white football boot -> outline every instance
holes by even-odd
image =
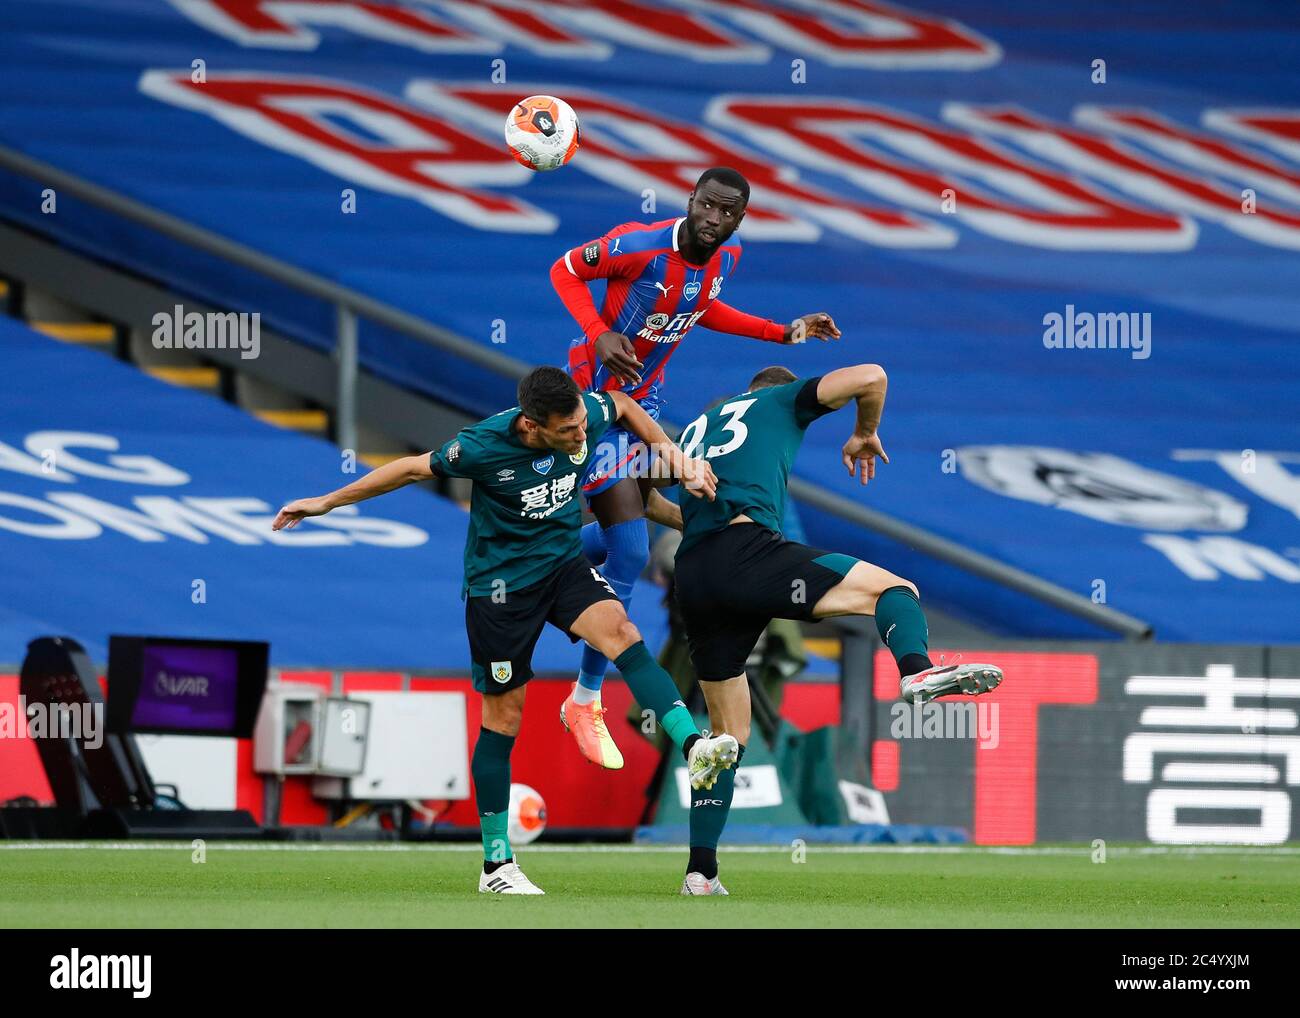
[[[490,875],[480,870],[478,891],[482,893],[541,895],[546,893],[534,884],[522,871],[517,862],[513,861],[496,868]]]
[[[998,667],[990,664],[972,663],[968,664],[942,664],[912,675],[902,677],[900,681],[900,692],[903,700],[908,703],[926,703],[940,696],[953,695],[976,695],[990,692],[1003,681],[1003,671]]]
[[[715,784],[720,773],[734,765],[739,755],[739,744],[733,735],[725,734],[711,737],[706,730],[692,746],[687,760],[690,785],[695,789],[710,789]]]
[[[721,883],[719,877],[709,878],[698,872],[686,873],[681,889],[680,894],[686,896],[730,895],[728,891]]]

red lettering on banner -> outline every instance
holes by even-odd
[[[198,24],[243,46],[315,50],[321,37],[307,25],[327,25],[386,42],[433,52],[497,52],[506,41],[554,56],[608,59],[614,51],[595,34],[629,47],[700,61],[765,62],[771,58],[771,46],[736,34],[699,13],[636,0],[431,0],[398,6],[362,0],[168,0],[179,11]],[[790,0],[791,5],[752,0],[682,0],[700,12],[717,14],[773,45],[806,53],[809,58],[835,64],[883,69],[904,68],[978,69],[999,61],[1001,48],[961,24],[870,0]],[[477,35],[435,15],[428,8],[437,7],[459,22],[479,30]]]
[[[1019,108],[972,106],[952,103],[944,109],[944,118],[965,128],[1012,140],[1035,154],[1104,181],[1155,205],[1192,213],[1214,221],[1240,235],[1271,246],[1300,248],[1300,215],[1260,207],[1253,214],[1244,213],[1241,193],[1222,188],[1217,183],[1168,169],[1134,151],[1109,140],[1070,127],[1059,125]]]
[[[436,0],[438,6],[452,14],[459,20],[474,27],[486,36],[523,47],[548,56],[563,58],[607,59],[614,50],[606,43],[571,33],[555,23],[555,19],[547,16],[546,6],[523,0]]]
[[[821,236],[820,224],[861,240],[887,247],[947,247],[955,244],[956,232],[903,211],[879,208],[848,200],[799,182],[789,168],[738,148],[733,142],[690,123],[674,120],[598,93],[569,90],[564,94],[581,112],[584,130],[581,157],[573,165],[615,186],[640,194],[648,187],[657,191],[660,217],[682,207],[701,171],[711,165],[731,165],[748,177],[754,196],[745,220],[745,234],[750,238],[810,242]],[[495,133],[507,113],[513,98],[494,86],[416,80],[407,89],[408,99],[432,109],[447,110]],[[517,85],[515,91],[546,91],[546,85]],[[641,151],[628,148],[621,140],[634,134]]]
[[[771,43],[832,64],[886,69],[909,68],[975,69],[989,66],[1001,58],[999,46],[954,22],[917,13],[872,0],[791,0],[803,10],[752,0],[686,0],[696,7],[719,12]]]
[[[702,61],[761,62],[770,58],[770,50],[765,46],[742,39],[705,19],[683,10],[675,10],[659,4],[631,2],[627,0],[528,0],[527,6],[555,19],[567,22],[572,28],[602,34],[624,45]]]
[[[953,214],[978,230],[1013,242],[1070,250],[1183,250],[1195,243],[1196,225],[1184,217],[1141,209],[1116,201],[1090,185],[992,147],[968,135],[928,123],[902,111],[846,100],[776,96],[723,96],[711,103],[705,116],[709,122],[737,131],[784,159],[839,174],[865,190],[921,210],[940,212],[944,192],[950,189]],[[940,174],[897,160],[859,144],[859,136],[884,143],[919,162],[939,166]],[[957,174],[967,175],[1040,207],[1017,205],[965,183]]]
[[[1205,126],[1273,149],[1292,161],[1300,162],[1300,109],[1277,109],[1255,110],[1229,109],[1210,109],[1203,114],[1202,122]]]
[[[1086,106],[1075,110],[1074,120],[1084,126],[1139,141],[1169,159],[1201,170],[1238,180],[1245,185],[1274,192],[1293,203],[1300,203],[1300,175],[1277,162],[1257,155],[1229,142],[1186,128],[1153,111],[1139,109],[1131,110]]]
[[[428,0],[464,23],[478,28],[482,35],[473,34],[422,9],[350,0],[170,0],[173,6],[199,24],[244,46],[316,49],[321,37],[306,24],[327,24],[365,36],[432,52],[498,52],[504,40],[553,56],[607,59],[613,52],[608,44],[564,29],[558,21],[580,32],[604,35],[626,45],[692,59],[715,61],[763,61],[771,57],[768,47],[743,39],[692,13],[624,0],[487,0]]]
[[[212,115],[232,129],[269,146],[304,159],[346,181],[415,199],[454,219],[479,228],[517,232],[552,232],[558,223],[553,216],[521,200],[476,189],[466,182],[509,186],[527,181],[532,172],[507,158],[499,145],[490,145],[445,120],[357,86],[322,79],[242,74],[210,74],[205,84],[193,84],[187,72],[147,71],[140,80],[141,91],[159,100]],[[337,125],[339,120],[357,124],[366,133],[353,136]]]
[[[1006,679],[998,689],[981,697],[945,697],[935,702],[985,702],[998,704],[998,737],[985,746],[972,739],[974,759],[974,841],[978,844],[1011,845],[1031,844],[1036,840],[1039,707],[1050,705],[1078,705],[1098,702],[1098,662],[1095,655],[962,650],[965,660],[994,662],[1004,669]],[[878,650],[874,662],[874,695],[877,700],[898,700],[898,670],[889,651]],[[873,747],[873,761],[882,751]]]
[[[501,47],[497,41],[472,34],[427,12],[413,7],[353,0],[169,0],[176,9],[200,25],[243,46],[295,49],[315,49],[321,40],[319,34],[304,26],[309,23],[334,26],[361,35],[430,52],[497,52]]]

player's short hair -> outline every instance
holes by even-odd
[[[519,405],[525,416],[543,426],[547,425],[553,415],[569,416],[575,412],[581,399],[581,393],[571,376],[558,367],[550,366],[541,366],[532,370],[520,381],[517,392]]]
[[[729,167],[711,167],[703,172],[695,184],[695,191],[711,180],[736,189],[740,192],[743,200],[747,203],[750,196],[750,185],[743,175]]]
[[[763,369],[754,376],[749,385],[749,391],[786,384],[797,380],[797,376],[785,366],[770,366]]]

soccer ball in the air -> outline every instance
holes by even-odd
[[[546,95],[536,95],[520,100],[511,110],[506,119],[504,130],[506,144],[516,161],[536,171],[549,171],[561,167],[571,159],[580,144],[580,131],[578,117],[570,105],[561,99]]]
[[[508,835],[511,844],[527,844],[535,841],[546,827],[546,806],[540,794],[530,786],[514,782],[511,786],[509,806]]]

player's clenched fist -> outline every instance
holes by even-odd
[[[320,497],[301,499],[293,501],[282,507],[272,524],[272,530],[291,529],[303,518],[323,515],[330,511],[331,507],[328,503],[326,495]]]
[[[685,489],[694,496],[706,498],[710,501],[715,500],[718,480],[708,460],[688,456],[677,446],[670,442],[654,445],[655,456],[652,476],[677,478]]]
[[[696,497],[703,497],[711,501],[715,500],[718,480],[710,464],[705,460],[683,456],[678,475],[687,491]]]

